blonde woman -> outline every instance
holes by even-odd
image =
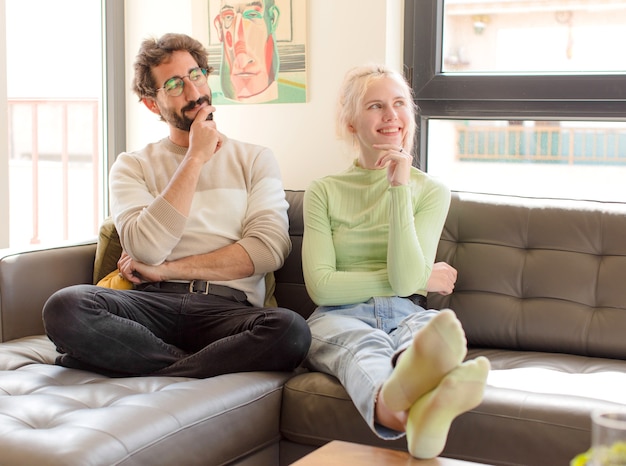
[[[410,87],[399,73],[379,64],[354,68],[347,74],[341,89],[337,119],[338,133],[355,147],[355,161],[345,172],[314,181],[305,194],[304,215],[303,271],[308,292],[318,307],[308,320],[313,341],[305,363],[311,368],[337,377],[372,430],[381,438],[394,439],[406,434],[409,453],[418,458],[433,458],[443,451],[451,422],[458,415],[478,405],[482,399],[489,363],[484,357],[464,362],[467,350],[464,331],[452,310],[427,310],[426,292],[452,293],[457,271],[446,263],[434,264],[435,253],[450,203],[450,192],[445,186],[412,166],[412,148],[416,127],[415,116],[416,110]]]

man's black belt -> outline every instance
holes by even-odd
[[[214,284],[203,280],[194,280],[187,282],[183,282],[167,281],[148,283],[144,287],[153,287],[165,291],[170,291],[180,293],[187,293],[211,295],[217,296],[243,303],[247,301],[247,296],[245,292],[227,286]]]
[[[424,309],[428,309],[427,306],[427,299],[425,296],[418,294],[415,294],[405,297],[414,303],[414,304],[423,308]]]

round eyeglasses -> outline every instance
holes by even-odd
[[[166,81],[162,87],[157,89],[156,92],[162,89],[169,96],[176,97],[182,94],[184,86],[184,78],[188,78],[196,87],[200,87],[206,84],[207,81],[208,69],[198,67],[190,70],[189,74],[181,77],[177,76],[171,78]]]

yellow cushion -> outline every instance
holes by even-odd
[[[135,285],[120,274],[118,268],[107,275],[97,283],[97,285],[108,288],[119,289],[133,289]]]

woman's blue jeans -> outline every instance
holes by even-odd
[[[75,368],[89,370],[113,376],[161,375],[205,378],[227,373],[251,371],[292,371],[305,359],[310,343],[310,332],[304,318],[291,310],[280,308],[258,308],[213,295],[156,291],[118,290],[89,285],[77,285],[60,290],[51,296],[44,306],[43,316],[46,332],[62,354],[57,359],[57,364]]]
[[[391,374],[395,357],[409,345],[415,335],[439,311],[423,309],[405,298],[395,297],[375,297],[366,302],[352,305],[318,307],[308,320],[312,335],[312,341],[306,365],[312,369],[335,376],[342,384],[357,408],[370,427],[379,437],[387,439],[399,438],[402,434],[375,423],[374,418],[376,398],[381,387]]]

